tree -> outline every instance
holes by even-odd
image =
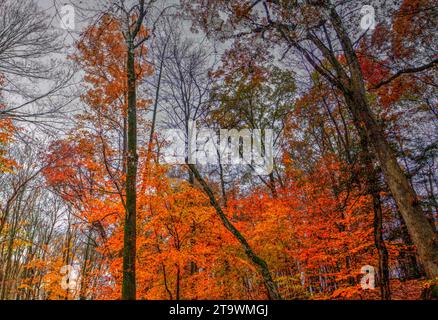
[[[0,17],[0,33],[1,37],[0,46],[0,72],[4,76],[0,92],[7,93],[9,97],[15,97],[5,107],[0,110],[0,119],[7,118],[22,122],[42,124],[53,121],[53,117],[61,114],[64,108],[70,101],[57,94],[67,88],[72,77],[73,73],[61,59],[57,59],[57,54],[61,52],[62,46],[59,40],[60,34],[50,24],[51,19],[35,1],[27,0],[18,2],[9,0],[0,2],[0,9],[2,13]],[[44,58],[49,56],[53,58],[51,62],[45,62]],[[33,88],[37,87],[40,91],[29,89],[29,83]]]
[[[358,54],[354,47],[355,41],[351,39],[345,22],[339,13],[348,8],[348,4],[336,3],[329,1],[312,1],[301,3],[293,3],[277,1],[246,1],[232,6],[224,5],[226,2],[217,2],[208,6],[202,1],[200,7],[197,2],[191,6],[205,13],[196,17],[208,28],[205,22],[215,18],[218,22],[213,28],[219,29],[232,25],[232,32],[248,39],[260,37],[275,44],[280,38],[284,47],[294,49],[301,54],[310,66],[320,74],[333,86],[340,90],[347,106],[353,117],[356,128],[365,132],[378,160],[385,178],[418,251],[419,256],[429,278],[434,279],[438,274],[438,235],[426,219],[415,191],[398,163],[396,155],[389,145],[383,129],[376,119],[370,106],[367,94],[368,90],[365,84]],[[383,80],[385,84],[405,73],[427,70],[435,65],[435,61],[429,61],[422,67],[400,71],[387,81]],[[229,15],[229,22],[221,22],[217,19],[220,9]],[[347,63],[343,64],[337,51],[338,49]]]

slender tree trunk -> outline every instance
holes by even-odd
[[[272,171],[269,175],[269,180],[268,185],[271,192],[272,196],[274,199],[278,198],[277,190],[275,180],[274,174]]]
[[[178,263],[176,266],[176,272],[177,270],[176,277],[176,300],[180,300],[180,290],[181,274],[180,267]]]
[[[361,126],[357,124],[357,119],[353,119],[359,129],[359,133],[362,152],[362,159],[365,171],[362,173],[365,178],[368,193],[372,198],[373,202],[374,222],[373,224],[374,228],[374,239],[376,248],[378,252],[378,256],[379,266],[378,271],[380,284],[381,298],[383,300],[390,300],[391,296],[389,276],[389,260],[388,253],[383,236],[383,214],[380,194],[379,177],[377,170],[374,167],[372,154],[369,149],[369,142],[365,131]]]
[[[168,293],[170,301],[171,300],[173,300],[173,296],[171,291],[170,290],[168,286],[167,277],[166,271],[164,263],[162,263],[162,267],[163,277],[164,285],[167,293]]]
[[[137,120],[136,97],[136,85],[135,60],[133,40],[129,38],[128,43],[127,68],[128,84],[128,124],[127,147],[127,160],[126,183],[126,211],[124,229],[123,271],[122,296],[122,300],[136,300],[136,272],[135,268],[136,250],[136,187],[138,160],[137,147]]]
[[[71,252],[70,251],[73,234],[72,235],[71,222],[70,220],[71,218],[69,215],[69,225],[66,237],[65,244],[65,250],[64,261],[65,265],[70,265],[71,260],[73,260],[74,259],[69,256],[71,256]],[[64,290],[66,291],[65,301],[66,299],[67,301],[69,297],[69,293],[70,289],[68,288]]]
[[[372,191],[373,204],[374,216],[374,238],[376,247],[378,252],[379,260],[379,275],[381,295],[382,300],[390,300],[391,296],[389,276],[389,262],[388,253],[383,237],[383,215],[380,196],[378,192]]]
[[[91,239],[93,231],[93,227],[90,227],[89,230],[88,237],[87,241],[84,255],[82,268],[81,281],[79,299],[82,300],[86,300],[87,286],[87,279],[88,261],[90,253],[91,241]]]
[[[211,204],[215,209],[221,220],[226,229],[232,233],[233,235],[239,242],[245,251],[245,253],[249,259],[258,269],[264,281],[265,286],[267,290],[268,298],[274,300],[282,300],[281,295],[279,294],[277,286],[273,280],[268,268],[267,263],[263,259],[256,255],[250,245],[239,231],[229,220],[226,216],[221,207],[217,201],[211,189],[202,177],[194,164],[188,164],[190,170],[193,174],[196,179],[201,185],[205,193],[209,198]]]
[[[160,94],[161,84],[164,64],[166,51],[168,43],[169,42],[166,42],[163,48],[163,50],[162,54],[160,58],[160,64],[158,70],[158,78],[157,87],[155,93],[155,98],[154,102],[152,119],[151,128],[148,145],[147,154],[147,160],[146,165],[147,163],[148,168],[150,167],[149,162],[151,157],[152,151],[153,140],[155,132],[157,112]],[[148,174],[149,176],[149,171]]]

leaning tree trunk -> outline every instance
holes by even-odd
[[[372,144],[381,167],[387,184],[402,216],[405,222],[409,233],[417,249],[418,255],[426,274],[429,279],[434,279],[438,277],[438,235],[429,222],[425,215],[414,190],[397,161],[395,154],[386,141],[383,131],[377,124],[375,120],[372,116],[367,106],[361,97],[356,96],[353,101],[357,101],[351,105],[351,110],[359,116],[363,127],[366,131],[368,137]],[[362,110],[357,110],[360,105]]]
[[[343,93],[348,107],[354,118],[358,120],[355,126],[360,126],[359,130],[364,130],[369,141],[375,152],[375,156],[381,167],[384,177],[417,249],[418,255],[428,278],[433,279],[438,278],[438,234],[428,221],[419,202],[418,197],[399,164],[396,156],[386,139],[383,129],[376,121],[368,104],[361,66],[350,39],[341,20],[334,7],[329,7],[329,17],[338,37],[347,61],[350,75],[345,73],[334,56],[327,53],[327,48],[323,48],[316,38],[315,42],[334,65],[338,76],[337,86]]]
[[[136,272],[135,268],[136,246],[136,187],[138,160],[137,147],[137,121],[136,98],[136,87],[135,60],[133,40],[128,40],[127,68],[128,86],[128,132],[127,136],[126,179],[126,211],[124,229],[123,269],[122,300],[136,300]]]
[[[229,220],[223,211],[221,207],[217,201],[211,189],[202,177],[194,164],[188,164],[190,170],[193,174],[196,179],[201,185],[205,193],[208,197],[212,206],[213,206],[220,218],[222,222],[226,229],[232,233],[235,238],[239,241],[245,252],[250,261],[256,266],[264,281],[265,286],[267,290],[268,298],[271,300],[282,300],[281,295],[279,294],[277,286],[273,280],[271,275],[269,271],[267,263],[255,253],[247,241],[244,237],[239,231]]]
[[[403,218],[414,243],[417,249],[420,260],[428,277],[431,279],[438,277],[438,235],[428,221],[419,202],[415,192],[397,161],[394,151],[390,148],[382,129],[373,117],[366,101],[365,94],[357,91],[353,95],[352,99],[347,99],[347,103],[352,113],[359,119],[361,127],[365,130],[368,139],[372,144],[376,157],[379,161],[387,184]]]

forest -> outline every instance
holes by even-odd
[[[438,1],[432,0],[69,0],[0,0],[0,300],[438,300]]]

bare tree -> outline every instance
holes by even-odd
[[[163,122],[166,128],[179,129],[184,133],[185,148],[186,160],[187,163],[190,151],[189,137],[193,124],[197,121],[205,119],[209,106],[209,97],[212,86],[212,80],[209,78],[208,73],[212,65],[211,53],[193,40],[185,37],[176,29],[175,22],[169,23],[165,27],[165,32],[169,35],[169,39],[165,42],[167,51],[162,72],[161,88],[159,97],[161,101],[160,104],[164,113]],[[193,175],[189,171],[189,182],[193,184]]]
[[[50,16],[34,1],[30,0],[19,1],[3,0],[0,4],[0,74],[2,78],[0,82],[0,91],[3,99],[9,99],[0,110],[0,118],[8,117],[15,120],[34,123],[48,121],[50,117],[60,113],[71,100],[62,95],[61,90],[67,87],[74,73],[58,55],[61,51],[62,44],[59,38],[60,34],[52,23],[54,18]]]

